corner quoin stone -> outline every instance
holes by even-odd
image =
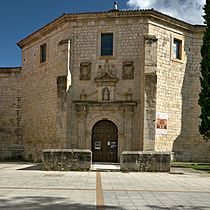
[[[128,171],[147,172],[170,172],[170,166],[171,156],[170,152],[159,152],[151,151],[153,152],[143,151],[124,151],[121,156],[121,160],[120,167],[122,171]]]

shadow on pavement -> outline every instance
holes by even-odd
[[[210,208],[207,206],[194,206],[178,205],[170,205],[170,207],[165,207],[154,205],[149,205],[146,207],[152,208],[150,209],[163,210],[170,210],[168,209],[174,210],[178,210],[182,209],[189,210],[206,210]]]
[[[17,197],[12,197],[9,199],[0,199],[0,209],[4,209],[27,210],[38,210],[42,209],[57,210],[81,210],[110,209],[123,210],[125,209],[115,206],[97,206],[93,205],[76,203],[72,200],[69,197],[68,199],[60,197],[42,196],[19,196]]]

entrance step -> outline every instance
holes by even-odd
[[[118,163],[101,162],[95,162],[93,163],[92,164],[91,171],[95,171],[108,172],[118,171],[119,173],[120,169],[120,164]]]

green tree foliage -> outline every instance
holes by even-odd
[[[204,7],[205,15],[204,14],[205,23],[207,27],[203,37],[203,44],[201,48],[202,61],[201,64],[201,75],[200,79],[201,85],[201,91],[199,97],[199,104],[201,108],[201,114],[200,116],[201,120],[201,124],[199,128],[200,132],[203,136],[205,140],[209,140],[210,138],[210,0],[206,0],[206,3]]]

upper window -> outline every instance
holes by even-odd
[[[177,59],[181,60],[182,58],[182,40],[181,40],[174,38],[173,43],[173,56],[176,60]]]
[[[40,46],[40,63],[46,62],[46,44],[44,44]]]
[[[101,34],[101,56],[112,56],[113,54],[113,33],[105,33]]]

